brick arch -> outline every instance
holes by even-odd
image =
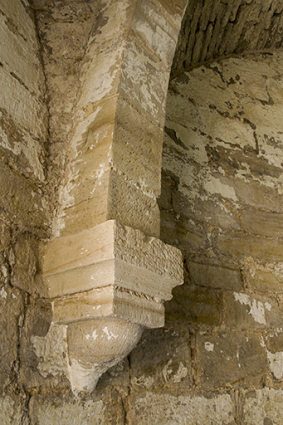
[[[172,69],[172,75],[175,76],[202,64],[221,58],[253,52],[272,52],[283,48],[282,26],[283,20],[283,6],[281,0],[234,0],[227,2],[204,0],[190,0],[183,19]]]

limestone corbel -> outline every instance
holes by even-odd
[[[67,334],[69,371],[69,377],[73,391],[92,391],[101,375],[127,355],[136,345],[144,328],[156,328],[164,326],[164,301],[171,299],[171,292],[174,287],[183,283],[182,255],[180,251],[155,238],[146,236],[140,231],[122,225],[112,220],[74,235],[60,237],[48,243],[45,251],[44,262],[44,278],[53,307],[53,323],[67,325]]]

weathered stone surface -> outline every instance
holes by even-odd
[[[24,307],[24,297],[18,289],[5,285],[1,285],[0,292],[0,315],[1,319],[0,332],[0,345],[1,349],[0,364],[0,388],[2,392],[9,385],[17,370],[18,364],[18,354],[19,334],[23,319]]]
[[[21,335],[20,356],[21,367],[20,372],[21,383],[27,390],[32,391],[43,383],[47,386],[57,385],[62,382],[62,377],[67,369],[66,357],[67,353],[66,344],[66,329],[52,324],[52,308],[49,301],[38,299],[34,299],[26,310],[25,321]]]
[[[262,339],[262,346],[265,347],[269,365],[272,375],[275,380],[282,380],[283,376],[283,367],[282,369],[283,361],[283,339],[282,328],[278,328],[271,331],[265,333],[264,337]]]
[[[124,425],[124,411],[121,398],[118,393],[113,392],[107,396],[105,393],[92,394],[91,398],[72,397],[68,395],[36,395],[32,397],[30,403],[31,421],[31,425],[39,424],[46,425],[52,424],[57,425],[62,424],[66,425],[70,424],[75,425],[79,422],[80,423],[88,425],[96,424],[101,425]]]
[[[76,424],[80,423],[88,425],[95,423],[100,424],[105,424],[106,414],[105,409],[105,405],[102,400],[88,400],[84,402],[79,400],[66,400],[62,406],[59,399],[55,400],[51,399],[49,400],[44,397],[34,396],[31,400],[32,425],[38,424],[42,425],[55,424],[53,425],[66,424]]]
[[[126,100],[133,105],[136,110],[145,115],[156,124],[162,127],[164,123],[164,116],[166,97],[166,93],[169,80],[169,74],[168,69],[152,49],[147,48],[134,37],[130,36],[126,42],[124,53],[122,69],[119,90],[120,95]]]
[[[84,391],[91,392],[95,387],[100,376],[108,369],[119,362],[130,353],[137,343],[140,338],[142,331],[142,327],[138,324],[128,321],[110,318],[101,320],[87,320],[69,324],[67,332],[68,344],[68,354],[69,358],[68,373],[73,392]]]
[[[0,400],[0,420],[2,425],[19,425],[23,423],[22,421],[24,418],[23,419],[23,414],[22,407],[19,402],[12,397],[7,395],[8,396],[1,397]]]
[[[260,389],[256,390],[245,393],[244,410],[244,425],[254,425],[255,423],[259,425],[280,425],[282,418],[283,413],[282,409],[283,393],[282,389],[275,389],[266,387],[268,388]]]
[[[183,21],[173,64],[173,74],[177,74],[182,73],[185,69],[189,69],[196,66],[200,63],[225,55],[239,54],[244,52],[268,49],[274,50],[281,47],[281,36],[280,27],[282,7],[280,0],[271,0],[267,2],[245,2],[242,0],[234,0],[228,3],[224,3],[217,1],[216,3],[206,0],[200,5],[197,0],[189,1]]]
[[[283,237],[283,217],[281,214],[271,213],[254,210],[244,210],[242,214],[240,219],[243,229],[252,233],[272,237]]]
[[[172,319],[186,321],[194,323],[212,325],[221,323],[223,305],[222,302],[222,293],[216,289],[204,288],[192,284],[186,283],[181,287],[175,289],[173,293],[173,298],[171,302],[166,303],[166,312],[171,320]]]
[[[119,97],[117,108],[112,150],[113,160],[114,166],[129,179],[146,191],[147,190],[156,196],[160,195],[161,177],[160,171],[161,167],[162,152],[163,134],[162,129],[139,113],[128,103]]]
[[[243,329],[253,328],[254,329],[260,329],[280,326],[281,324],[282,318],[275,300],[269,297],[262,297],[245,294],[245,293],[234,292],[225,294],[224,299],[224,313],[226,322],[228,326]]]
[[[162,211],[162,223],[161,234],[162,240],[168,241],[175,246],[179,246],[179,248],[183,250],[181,251],[190,255],[195,255],[196,253],[203,252],[207,245],[207,237],[202,227],[195,223],[191,221],[180,220],[181,216],[180,217],[170,211]]]
[[[242,280],[240,271],[227,268],[220,267],[213,265],[190,262],[188,266],[190,277],[195,284],[201,286],[216,288],[229,289],[240,290],[242,287]]]
[[[136,323],[148,328],[162,327],[164,324],[164,308],[163,304],[152,297],[147,296],[143,293],[136,293],[132,290],[127,290],[122,287],[110,285],[108,286],[83,293],[76,294],[67,297],[55,299],[52,304],[54,311],[53,319],[55,323],[66,324],[86,319],[105,319],[109,318],[127,320],[132,323]]]
[[[10,253],[11,261],[13,268],[11,276],[11,284],[31,294],[39,294],[44,297],[47,293],[46,288],[43,282],[41,274],[42,272],[40,262],[40,242],[31,235],[25,234],[21,234],[16,240],[13,249]]]
[[[159,240],[145,235],[138,230],[126,227],[114,221],[110,220],[92,229],[76,235],[57,238],[47,244],[44,261],[44,276],[50,292],[51,297],[60,296],[85,290],[110,285],[119,285],[124,280],[121,266],[121,262],[126,263],[125,276],[125,288],[140,292],[163,299],[170,297],[168,290],[170,286],[170,281],[181,284],[183,280],[182,257],[179,250],[165,244]],[[81,268],[84,273],[84,266],[91,266],[101,262],[103,276],[111,280],[100,281],[92,274],[93,270],[88,267],[85,276],[85,282],[81,282],[80,276],[75,270]],[[118,266],[117,283],[115,279],[114,268],[109,274],[109,269],[104,270],[105,260],[118,260]],[[145,276],[153,276],[153,281],[149,284],[144,280],[144,288],[139,273],[145,268]],[[134,281],[126,278],[131,268],[137,276]],[[75,282],[67,282],[70,277],[68,272],[74,270],[73,278]],[[163,282],[161,290],[157,283],[159,278]],[[59,279],[63,278],[63,284],[58,286]],[[109,268],[114,266],[108,261]]]
[[[120,424],[129,423],[189,423],[193,424],[280,423],[281,384],[283,379],[281,250],[282,222],[282,54],[274,53],[282,44],[282,0],[189,1],[183,28],[179,71],[200,62],[204,65],[171,81],[163,163],[165,188],[160,203],[162,214],[162,240],[182,249],[186,268],[186,287],[177,289],[174,300],[167,306],[170,329],[148,332],[130,359],[110,370],[92,394],[70,396],[70,367],[76,374],[80,355],[91,362],[90,341],[95,343],[93,322],[98,312],[135,320],[145,325],[158,321],[162,314],[161,299],[170,297],[171,282],[179,276],[176,266],[181,260],[152,236],[160,234],[157,202],[160,186],[162,128],[169,69],[186,0],[88,0],[33,0],[35,22],[29,0],[0,0],[0,33],[3,46],[0,62],[0,79],[2,106],[0,113],[0,160],[2,164],[0,180],[0,248],[1,352],[1,381],[0,422],[16,424],[85,423]],[[58,218],[53,225],[53,236],[77,234],[79,252],[62,245],[53,256],[50,276],[64,275],[64,279],[53,282],[54,316],[48,301],[37,298],[46,295],[40,285],[37,239],[48,239],[51,213]],[[88,252],[86,232],[113,217],[147,235],[122,227],[117,233],[116,252],[101,244],[101,262],[96,256],[100,240],[93,235]],[[61,323],[84,318],[85,328],[74,322],[78,336]],[[101,335],[111,344],[117,334],[102,325]],[[264,50],[265,54],[237,56],[242,50]],[[207,63],[212,58],[229,54],[230,59]],[[113,309],[107,304],[109,295],[119,301]],[[55,263],[64,250],[62,269]],[[116,284],[109,289],[99,287],[109,281]],[[98,301],[92,294],[105,291]],[[68,346],[68,338],[74,342],[74,351]],[[74,363],[68,357],[72,351]],[[242,288],[240,269],[244,279]]]
[[[218,236],[215,243],[216,247],[222,254],[230,256],[234,258],[241,259],[244,257],[248,257],[250,256],[256,259],[265,260],[277,261],[281,261],[282,257],[281,252],[282,241],[280,239],[268,238],[263,238],[259,236],[248,236],[244,233],[232,234],[218,234]]]
[[[260,270],[254,269],[250,269],[248,273],[248,277],[247,278],[252,289],[264,293],[273,293],[278,294],[283,292],[283,277],[281,269],[271,268],[267,269]]]
[[[160,215],[159,210],[155,196],[148,193],[148,191],[144,191],[140,188],[136,189],[136,184],[126,178],[117,171],[112,170],[110,174],[110,179],[108,195],[107,218],[113,220],[113,219],[127,226],[139,229],[144,233],[150,236],[159,237],[160,229]]]
[[[107,169],[94,177],[95,183],[91,190],[94,192],[88,197],[77,204],[74,201],[74,205],[66,209],[61,216],[56,219],[53,230],[55,236],[74,234],[78,233],[86,229],[88,229],[106,221],[108,212],[107,209],[109,185],[109,179],[110,171]],[[84,192],[85,196],[90,188],[87,181],[83,183],[87,186]]]
[[[207,334],[199,335],[198,339],[199,361],[201,372],[201,381],[204,387],[208,389],[229,386],[249,385],[249,383],[258,384],[266,373],[268,369],[267,359],[265,350],[262,346],[260,337],[250,334],[246,334],[230,332],[219,332],[214,335]]]
[[[20,226],[33,234],[36,234],[41,237],[46,237],[49,233],[49,224],[48,215],[46,209],[46,202],[42,195],[41,189],[37,188],[26,179],[20,176],[6,165],[0,162],[0,191],[1,195],[0,200],[1,215],[6,219],[4,220]]]
[[[182,263],[182,253],[174,247],[166,245],[159,240],[145,235],[138,230],[126,227],[112,220],[79,234],[58,238],[48,243],[45,252],[43,272],[50,296],[55,297],[52,302],[53,320],[56,324],[67,325],[69,362],[68,371],[73,391],[93,390],[100,376],[110,367],[116,364],[133,349],[140,337],[143,327],[160,327],[164,325],[164,312],[163,301],[171,298],[171,291],[173,287],[183,282]]]
[[[158,2],[157,4],[153,1],[149,1],[146,3],[139,1],[133,17],[132,26],[133,31],[136,31],[139,36],[149,48],[152,48],[155,53],[162,59],[166,66],[170,67],[173,59],[177,40],[180,21],[179,16],[185,7],[185,1],[183,1],[178,5],[175,1],[170,5],[166,2]]]
[[[178,394],[183,390],[187,390],[192,385],[191,364],[191,356],[190,347],[191,343],[189,333],[185,328],[179,327],[172,328],[168,327],[161,330],[144,331],[141,340],[136,348],[132,352],[130,357],[132,376],[131,384],[136,391],[144,390],[159,391],[169,390]]]
[[[38,55],[39,48],[35,31],[34,23],[24,6],[21,2],[15,2],[11,5],[6,5],[1,1],[1,15],[0,36],[2,41],[0,75],[0,136],[1,158],[4,152],[7,157],[11,156],[11,160],[22,174],[28,174],[34,179],[41,182],[45,180],[44,163],[45,158],[44,146],[47,136],[47,109],[44,102],[45,86],[42,68]],[[9,90],[4,89],[9,86]]]
[[[282,200],[280,194],[277,190],[269,187],[268,188],[258,182],[250,181],[248,185],[245,181],[236,180],[234,184],[235,193],[239,199],[242,203],[253,207],[265,209],[269,211],[273,211],[277,213],[281,212],[282,208]]]
[[[229,394],[215,395],[208,399],[201,395],[189,396],[174,396],[166,394],[156,394],[149,392],[142,396],[136,395],[132,396],[128,417],[131,424],[135,425],[140,424],[144,425],[149,423],[156,425],[163,423],[180,425],[186,422],[191,424],[196,423],[200,425],[207,425],[208,421],[212,425],[235,425],[233,414],[233,403]]]

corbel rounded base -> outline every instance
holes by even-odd
[[[137,324],[113,318],[109,319],[100,318],[102,319],[88,320],[68,324],[67,334],[68,342],[69,368],[69,377],[73,393],[83,391],[90,391],[94,390],[98,380],[102,374],[129,354],[139,341],[143,327]]]

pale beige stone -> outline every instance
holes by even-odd
[[[45,396],[43,397],[37,395],[31,398],[31,413],[32,419],[31,424],[50,425],[52,424],[57,425],[76,425],[79,423],[87,425],[100,424],[106,424],[107,412],[105,404],[102,400],[88,400],[84,402],[78,399],[72,400],[67,400],[62,404],[54,402],[52,398],[50,399]]]
[[[282,417],[283,413],[282,409],[283,393],[281,389],[268,388],[260,389],[250,392],[246,392],[245,396],[244,409],[244,416],[245,424],[250,425],[254,425],[255,423],[259,425],[271,424],[276,425],[280,425],[282,421]]]
[[[171,292],[174,286],[182,284],[183,280],[181,251],[154,238],[146,236],[138,230],[130,228],[112,220],[78,234],[58,238],[48,243],[46,248],[43,267],[44,278],[49,291],[49,296],[53,297],[53,322],[60,325],[68,325],[68,351],[69,355],[68,374],[73,392],[85,390],[92,391],[101,375],[110,367],[117,363],[131,351],[139,339],[143,328],[163,327],[164,323],[164,310],[163,301],[171,298]],[[107,343],[112,339],[111,346]],[[98,337],[101,343],[96,342]]]
[[[136,395],[132,396],[132,401],[129,413],[129,416],[132,424],[145,425],[149,423],[156,425],[163,423],[166,424],[182,425],[185,423],[192,424],[207,425],[208,421],[214,425],[222,424],[225,425],[234,425],[235,423],[233,416],[233,402],[228,394],[222,394],[209,398],[201,395],[189,396],[176,396],[168,394],[157,394],[148,392],[142,396]]]
[[[136,345],[141,335],[142,327],[133,323],[119,320],[107,320],[88,320],[70,324],[68,328],[69,364],[69,375],[73,391],[93,391],[99,378],[105,371],[116,364],[126,356]]]
[[[96,287],[107,286],[109,281],[100,284],[90,268],[83,270],[84,266],[91,266],[101,262],[103,276],[107,272],[104,267],[105,260],[118,260],[118,285],[123,279],[123,262],[126,267],[125,278],[129,289],[144,292],[151,296],[157,296],[161,299],[169,299],[170,295],[169,288],[177,284],[181,284],[183,279],[181,254],[179,250],[169,246],[157,239],[148,237],[137,230],[126,227],[114,221],[108,221],[94,228],[72,236],[67,236],[55,239],[47,244],[44,259],[44,274],[51,296],[60,296]],[[73,290],[69,291],[66,285],[66,292],[59,292],[58,285],[58,276],[73,269],[76,277],[76,269],[82,268],[88,287],[81,283],[79,274],[77,287],[72,283]],[[139,273],[141,269],[145,269],[145,276],[153,277],[153,285],[147,284],[145,278],[145,290]],[[137,285],[126,275],[132,270],[133,275],[137,275]],[[160,278],[160,287],[164,288],[161,293],[157,283]],[[108,261],[109,268],[113,267],[112,262]],[[96,269],[99,277],[99,268]],[[116,284],[115,279],[111,284]],[[97,281],[96,285],[91,281]],[[116,275],[111,273],[107,276]]]
[[[8,396],[1,397],[0,400],[0,417],[1,425],[20,425],[22,422],[23,416],[23,412],[20,404],[15,402],[12,397]]]
[[[132,290],[124,291],[119,287],[108,286],[90,291],[86,293],[78,294],[54,300],[53,305],[54,312],[53,317],[54,322],[64,324],[80,321],[86,319],[105,319],[110,318],[127,320],[133,323],[139,324],[145,327],[155,328],[164,326],[164,307],[162,303],[138,293],[135,294]]]

